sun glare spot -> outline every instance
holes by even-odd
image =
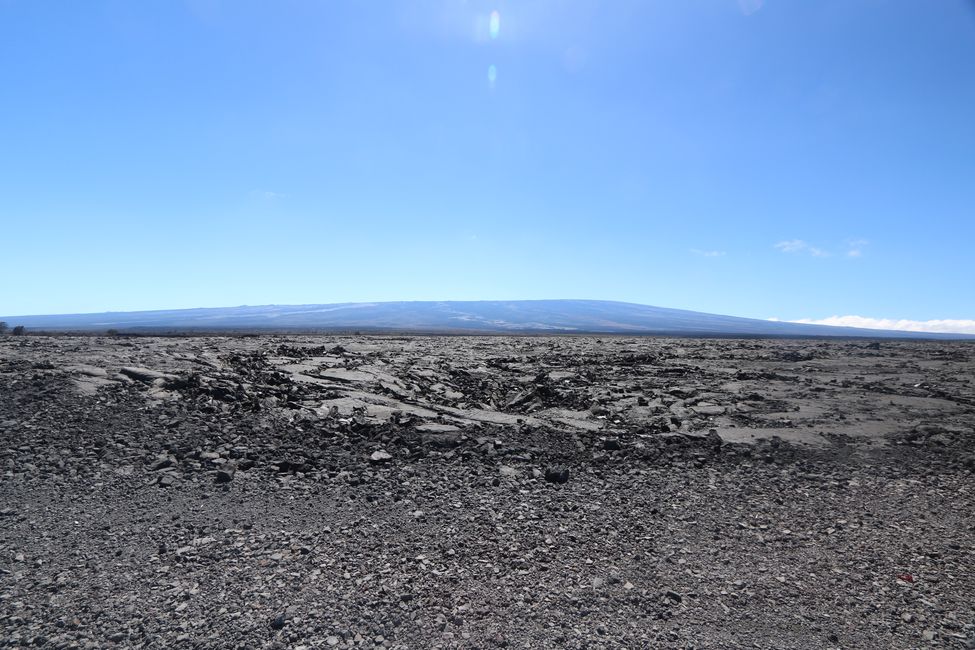
[[[491,39],[497,39],[499,35],[500,29],[500,16],[499,11],[495,10],[490,14],[489,31]]]

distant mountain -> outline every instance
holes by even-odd
[[[689,336],[748,336],[781,337],[825,336],[842,337],[964,339],[975,337],[961,334],[938,334],[825,326],[743,318],[620,302],[592,300],[523,300],[519,301],[469,301],[348,303],[282,306],[278,305],[107,313],[0,317],[11,325],[23,325],[30,330],[57,331],[104,331],[114,329],[124,332],[263,331],[367,331],[440,333],[659,334]]]

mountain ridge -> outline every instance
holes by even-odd
[[[11,325],[24,325],[27,329],[55,332],[103,332],[111,329],[125,332],[196,331],[309,331],[350,330],[429,333],[513,334],[613,334],[700,336],[834,337],[958,339],[975,339],[974,335],[856,328],[762,320],[609,300],[559,299],[555,300],[397,301],[342,303],[314,303],[298,305],[269,305],[75,314],[35,315],[0,317]]]

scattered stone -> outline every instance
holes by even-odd
[[[682,602],[683,596],[679,593],[675,591],[671,590],[667,590],[664,594],[664,599],[674,604],[678,604]]]
[[[167,455],[163,455],[158,457],[156,461],[150,467],[151,471],[159,471],[173,466],[175,462],[173,458]]]
[[[544,476],[547,482],[562,484],[567,483],[569,479],[570,473],[568,468],[560,467],[553,467],[546,469]]]
[[[216,477],[216,483],[228,483],[232,481],[236,472],[236,465],[232,463],[227,463],[221,467],[221,469],[217,470]]]
[[[392,460],[393,456],[384,450],[377,450],[371,454],[369,459],[372,464],[383,464],[388,462]]]
[[[434,449],[453,449],[459,447],[462,443],[464,438],[462,433],[458,431],[438,431],[440,432],[426,433],[422,438],[427,446]],[[425,427],[418,427],[417,430],[424,431],[434,425],[428,425]]]

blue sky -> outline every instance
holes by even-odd
[[[253,304],[432,299],[604,298],[760,318],[815,319],[844,315],[904,319],[975,319],[975,4],[963,1],[795,1],[725,0],[654,2],[293,2],[0,0],[0,234],[6,271],[0,281],[0,314],[29,314]]]

